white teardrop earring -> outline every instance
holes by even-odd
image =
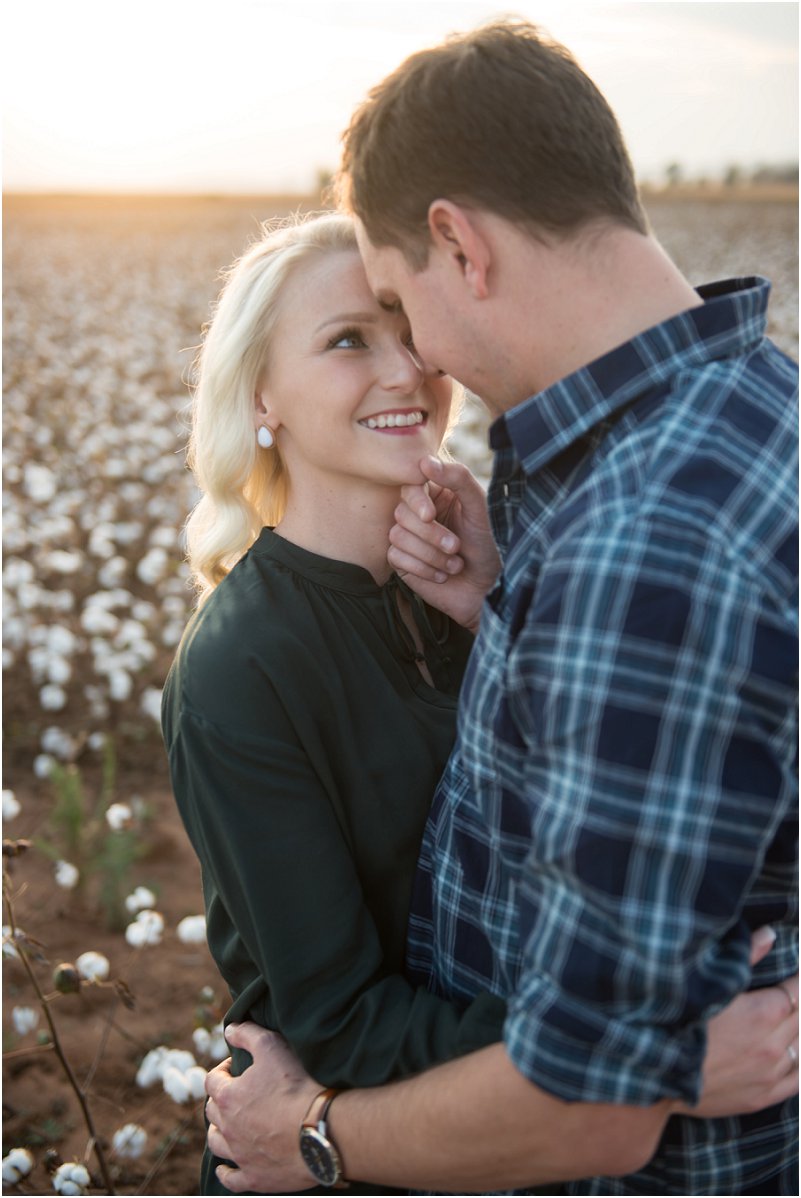
[[[258,444],[261,448],[268,449],[272,447],[275,442],[273,434],[269,427],[262,425],[257,429],[257,440]]]

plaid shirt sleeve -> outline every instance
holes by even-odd
[[[585,523],[552,543],[523,609],[498,615],[490,602],[484,636],[510,637],[505,687],[506,716],[519,737],[517,763],[532,801],[532,845],[517,892],[522,963],[504,1034],[511,1060],[533,1082],[567,1100],[647,1104],[667,1096],[696,1099],[705,1044],[702,1020],[749,984],[749,927],[742,915],[745,898],[760,873],[770,872],[769,849],[793,802],[795,667],[794,617],[771,591],[769,579],[750,576],[724,537],[712,534],[698,515],[663,503],[657,512],[622,512],[604,525]]]

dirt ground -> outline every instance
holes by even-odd
[[[79,1082],[87,1085],[88,1100],[101,1141],[107,1145],[116,1129],[128,1122],[138,1123],[149,1133],[145,1153],[138,1161],[109,1161],[117,1194],[196,1195],[199,1160],[204,1140],[202,1101],[179,1107],[157,1084],[144,1090],[135,1084],[136,1069],[147,1051],[159,1045],[193,1050],[192,1031],[197,1024],[213,1025],[222,1016],[222,986],[205,944],[183,944],[174,933],[180,918],[202,911],[199,870],[181,825],[163,773],[155,766],[138,778],[134,771],[127,776],[150,811],[146,854],[133,866],[132,883],[147,885],[157,896],[157,908],[166,920],[162,944],[132,950],[120,932],[106,929],[91,895],[59,890],[55,903],[52,864],[34,849],[14,861],[11,875],[16,925],[39,944],[43,960],[34,966],[43,989],[52,992],[52,967],[91,949],[106,955],[111,964],[110,983],[120,979],[131,992],[131,1006],[122,1001],[115,986],[82,985],[81,993],[61,996],[51,1005],[58,1032]],[[18,1038],[9,1017],[14,1006],[34,1006],[34,993],[19,961],[5,961],[4,1006],[4,1155],[13,1146],[30,1146],[37,1164],[31,1175],[15,1192],[46,1194],[54,1192],[45,1164],[46,1149],[55,1149],[64,1160],[84,1160],[93,1175],[93,1192],[105,1193],[79,1105],[53,1050],[36,1048],[36,1032]],[[20,796],[24,809],[13,825],[14,837],[37,838],[45,824],[52,800],[45,784]]]

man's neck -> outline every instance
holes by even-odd
[[[532,242],[510,267],[517,274],[514,303],[503,317],[510,334],[505,343],[509,361],[514,347],[519,351],[510,387],[499,386],[497,397],[485,401],[496,415],[548,387],[652,327],[703,302],[654,238],[620,227],[606,227],[581,234],[572,240],[545,247]]]

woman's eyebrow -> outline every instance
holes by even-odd
[[[348,313],[346,312],[326,319],[315,329],[315,333],[328,326],[333,324],[346,323],[371,323],[375,322],[377,318],[375,312],[358,312]]]

